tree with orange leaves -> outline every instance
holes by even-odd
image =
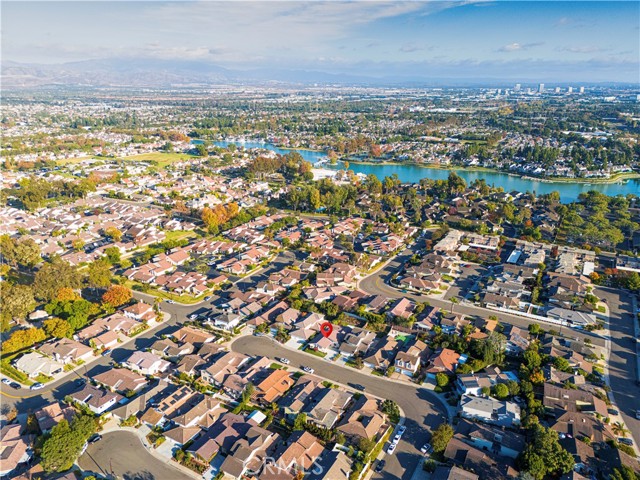
[[[132,293],[130,289],[124,286],[120,285],[112,285],[102,297],[102,302],[115,307],[122,305],[130,301],[132,297]]]

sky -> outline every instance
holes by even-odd
[[[60,63],[93,59],[193,60],[232,69],[247,70],[257,68],[292,69],[377,77],[490,78],[542,81],[599,81],[640,82],[640,2],[630,1],[612,2],[588,1],[553,2],[537,1],[420,1],[397,2],[375,1],[259,1],[99,2],[91,1],[2,1],[2,60],[26,63]]]

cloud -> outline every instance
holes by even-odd
[[[535,47],[540,46],[544,44],[543,42],[538,42],[522,44],[516,42],[509,44],[505,45],[497,49],[498,52],[506,52],[525,51]]]
[[[556,51],[574,53],[586,54],[593,53],[597,53],[606,51],[611,49],[590,45],[584,45],[582,46],[570,46],[560,47],[556,48]]]
[[[403,53],[410,53],[418,51],[425,50],[425,47],[417,45],[413,43],[406,43],[400,47],[399,51]]]

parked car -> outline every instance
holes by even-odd
[[[105,349],[101,354],[101,356],[106,356],[110,354],[111,353],[111,349]]]
[[[204,299],[204,301],[210,301],[212,297],[210,296],[206,296]]]
[[[395,443],[391,443],[387,450],[388,455],[389,454],[393,454],[394,450],[395,451],[397,444]]]
[[[37,382],[32,385],[31,385],[30,389],[33,390],[38,390],[44,388],[44,384],[40,383],[41,382]]]
[[[284,364],[286,365],[290,364],[290,362],[287,358],[282,357],[278,359],[280,360],[279,361]]]
[[[79,378],[74,381],[75,385],[80,386],[84,386],[86,384],[87,380],[83,378]]]
[[[428,454],[432,452],[433,449],[432,446],[428,443],[422,447],[420,451],[424,454]]]
[[[97,434],[93,434],[90,438],[89,436],[88,442],[92,444],[98,442],[102,437],[101,435],[96,433]]]
[[[384,460],[379,460],[375,468],[375,472],[379,473],[380,472],[383,470],[386,464],[386,461]]]
[[[17,390],[21,389],[22,388],[20,384],[16,382],[11,382],[10,385],[13,388]]]
[[[633,446],[633,440],[629,438],[619,437],[618,440],[618,442],[624,444],[624,445]]]
[[[198,318],[198,314],[194,314],[196,313],[189,315],[187,318],[190,320],[196,320]]]
[[[176,302],[172,300],[166,300],[166,303],[171,304],[175,304]]]
[[[357,390],[361,391],[365,391],[365,387],[363,385],[359,384],[349,384],[351,387]]]
[[[640,421],[640,410],[639,408],[636,412],[636,419],[639,419]]]
[[[10,385],[11,383],[11,381],[10,380],[6,378],[2,378],[1,382],[6,385]]]
[[[400,440],[402,436],[399,432],[398,434],[395,435],[392,441],[392,443],[396,443],[397,444]]]
[[[398,434],[402,435],[404,434],[406,430],[406,426],[404,425],[403,425],[399,427],[397,431]]]
[[[303,366],[302,369],[306,372],[312,374],[314,373],[314,369],[310,367],[306,366]]]
[[[610,408],[606,410],[609,414],[610,415],[619,415],[619,411],[615,409],[611,408]]]

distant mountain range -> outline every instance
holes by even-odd
[[[383,77],[361,75],[337,74],[314,70],[267,68],[244,70],[233,70],[202,61],[112,58],[112,59],[89,60],[59,64],[32,64],[4,61],[0,66],[2,88],[16,88],[50,86],[141,87],[182,87],[203,85],[276,83],[294,85],[330,84],[345,85],[393,86],[491,86],[504,87],[513,84],[513,80],[490,78],[429,78],[418,75],[407,76],[390,74]],[[521,79],[519,83],[527,83],[527,79]]]
[[[0,70],[3,88],[32,87],[51,85],[112,86],[155,87],[276,82],[290,84],[336,83],[341,84],[386,84],[392,80],[361,76],[339,75],[317,71],[274,69],[230,70],[207,62],[172,60],[138,59],[102,59],[56,64],[30,64],[6,61],[2,63]]]

